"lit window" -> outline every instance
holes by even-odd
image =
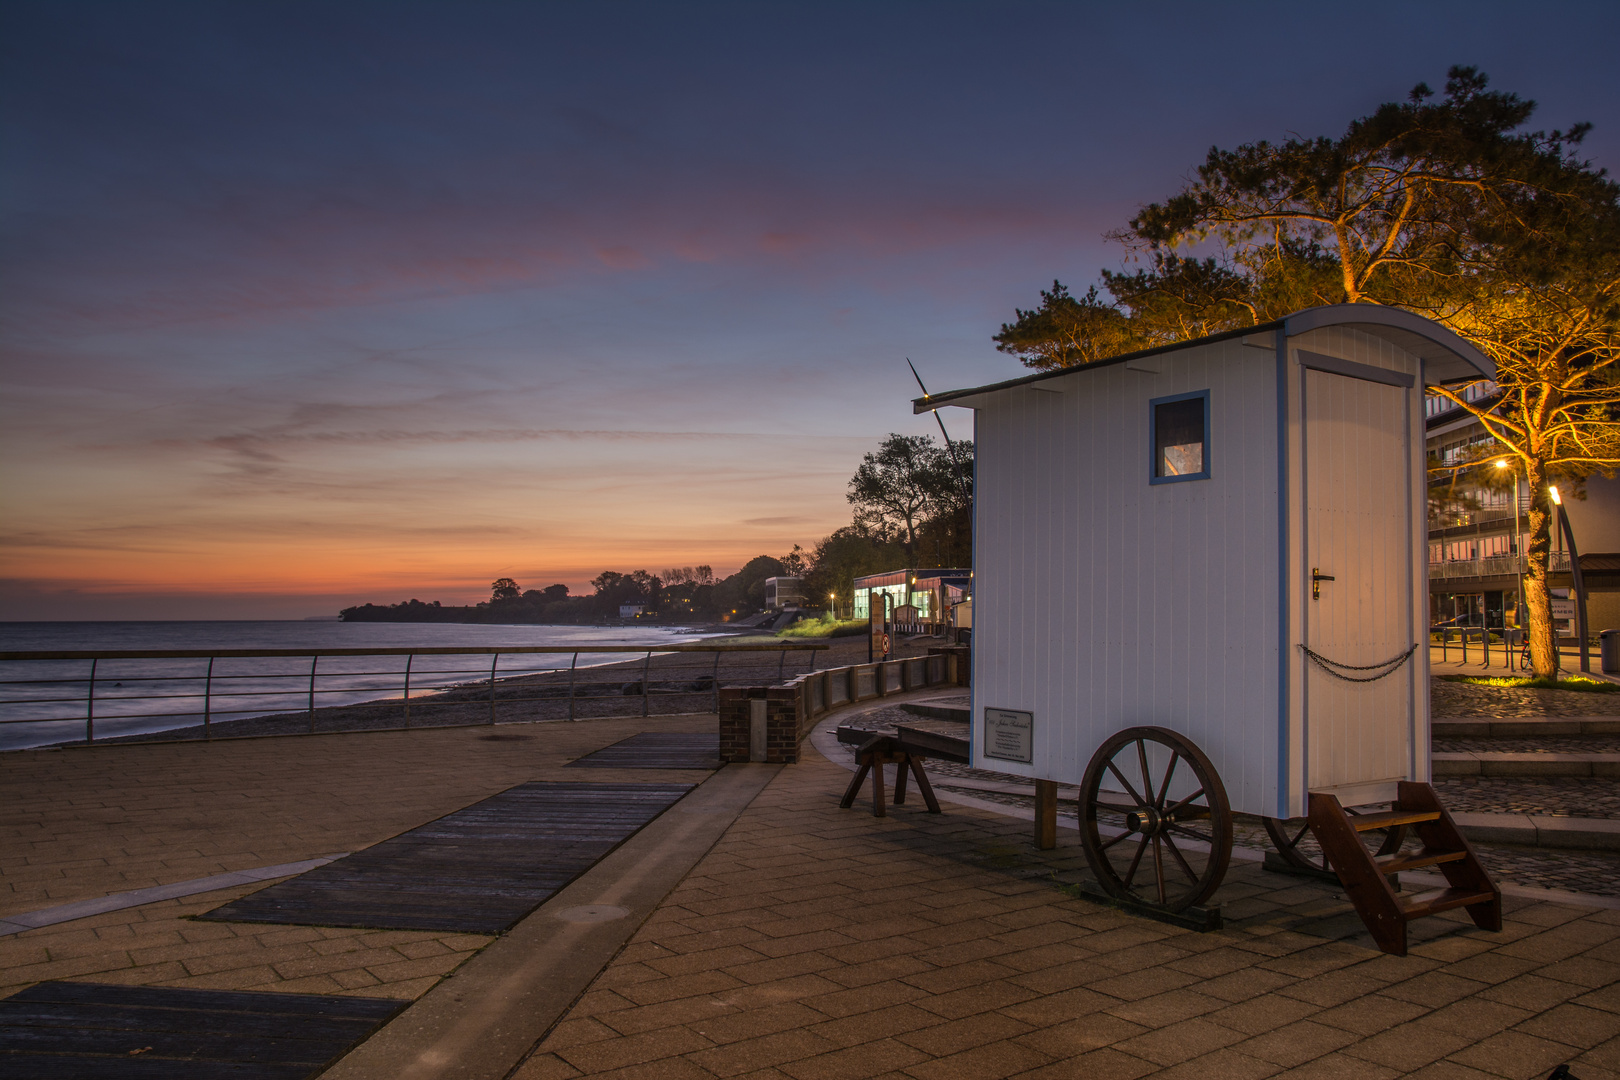
[[[1150,483],[1162,483],[1210,478],[1208,431],[1209,409],[1209,390],[1150,401],[1150,419],[1153,461]]]

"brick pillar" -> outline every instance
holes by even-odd
[[[728,687],[719,689],[718,706],[720,750],[720,760],[727,762],[745,762],[749,761],[750,737],[750,688]]]
[[[766,702],[766,716],[767,762],[789,764],[798,762],[798,751],[802,692],[799,686],[767,688],[765,692]]]

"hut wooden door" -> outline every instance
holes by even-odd
[[[1384,673],[1413,644],[1410,389],[1307,367],[1305,371],[1304,467],[1306,520],[1305,643],[1324,663],[1305,657],[1306,770],[1309,790],[1346,787],[1409,778],[1413,665],[1409,661]]]

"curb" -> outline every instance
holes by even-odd
[[[1620,820],[1539,815],[1458,812],[1450,815],[1468,840],[1489,843],[1502,843],[1549,848],[1620,851]]]
[[[1435,736],[1556,736],[1620,734],[1620,716],[1561,716],[1506,718],[1492,717],[1470,717],[1440,718],[1431,720],[1431,734]]]
[[[1479,776],[1484,777],[1620,777],[1620,753],[1538,753],[1482,752],[1438,753],[1431,753],[1431,768],[1433,777]]]

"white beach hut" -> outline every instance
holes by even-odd
[[[916,413],[951,405],[975,410],[976,478],[974,532],[973,764],[1038,780],[1083,785],[1096,768],[1101,804],[1202,758],[1229,795],[1230,809],[1275,819],[1302,818],[1310,791],[1333,793],[1346,806],[1394,800],[1398,781],[1428,781],[1426,532],[1423,386],[1491,379],[1495,368],[1478,350],[1436,323],[1399,309],[1343,304],[1303,311],[1266,325],[976,388],[935,394],[914,403]],[[1149,726],[1177,738],[1126,739],[1108,760],[1097,760],[1120,732]],[[1187,794],[1200,781],[1167,774],[1162,808]]]

